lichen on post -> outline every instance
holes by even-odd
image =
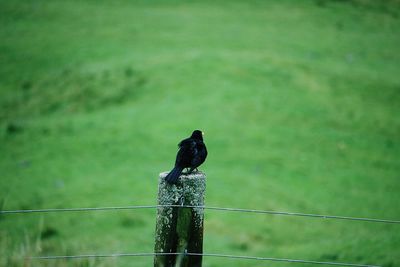
[[[204,208],[180,207],[159,207],[157,211],[157,215],[155,239],[155,252],[161,252],[184,253],[179,255],[156,255],[154,259],[154,267],[170,267],[174,266],[185,267],[196,267],[201,266],[202,260],[202,256],[184,255],[185,252],[196,253],[202,253],[203,243],[203,230]],[[200,172],[193,173],[188,175],[184,174],[181,175],[177,184],[169,184],[164,179],[168,172],[162,172],[159,177],[158,204],[167,206],[169,205],[192,206],[204,206],[205,183],[206,177],[204,173]]]

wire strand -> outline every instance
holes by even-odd
[[[94,207],[72,208],[60,208],[38,209],[16,210],[0,210],[0,214],[9,214],[28,213],[41,213],[62,212],[74,212],[95,211],[100,211],[121,210],[142,209],[149,209],[156,208],[161,206],[163,205],[138,205],[136,206],[125,206],[103,207]]]
[[[311,260],[291,259],[282,258],[264,257],[251,256],[233,255],[224,254],[208,253],[189,253],[191,252],[183,253],[168,253],[154,252],[152,253],[125,253],[103,254],[97,254],[75,255],[65,255],[43,256],[29,257],[29,259],[57,260],[58,259],[68,259],[91,258],[119,257],[149,256],[159,256],[180,255],[214,257],[234,259],[250,260],[269,261],[281,262],[300,263],[307,264],[330,265],[341,266],[364,267],[382,267],[378,265],[359,264],[351,263],[333,262],[315,261]]]
[[[97,211],[124,210],[141,209],[167,208],[171,207],[184,208],[197,208],[207,210],[213,210],[233,212],[254,213],[276,215],[290,216],[309,217],[324,219],[351,220],[349,221],[361,221],[379,223],[400,224],[400,220],[375,219],[375,218],[352,217],[346,216],[326,215],[305,213],[293,212],[274,211],[266,210],[249,209],[233,208],[225,207],[203,206],[181,205],[137,205],[135,206],[125,206],[103,207],[72,208],[63,208],[41,209],[19,210],[4,210],[0,211],[0,215],[3,214],[10,214],[33,213],[39,213],[62,212],[74,212]]]
[[[325,219],[336,219],[345,220],[362,221],[382,223],[400,224],[400,221],[398,220],[376,219],[372,218],[352,217],[345,216],[327,215],[313,214],[293,212],[272,211],[264,210],[244,209],[236,208],[232,208],[214,207],[208,206],[210,207],[204,207],[204,209],[214,210],[227,211],[237,212],[256,213],[276,215],[292,216],[309,217]]]

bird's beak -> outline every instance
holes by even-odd
[[[202,132],[202,136],[206,135],[204,134],[206,133]]]

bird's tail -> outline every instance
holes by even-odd
[[[165,180],[169,183],[173,184],[177,182],[179,177],[181,174],[183,170],[183,168],[175,166],[171,171],[165,178]]]

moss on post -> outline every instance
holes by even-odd
[[[196,253],[202,253],[203,241],[203,228],[204,210],[200,208],[168,207],[159,207],[157,211],[156,233],[155,240],[155,252],[164,252],[183,253],[187,252]],[[159,180],[158,203],[160,205],[204,206],[205,182],[206,178],[205,174],[201,172],[193,173],[189,175],[181,175],[177,184],[169,184],[164,179],[168,172],[160,173]],[[193,267],[201,266],[202,260],[202,256],[174,255],[165,255],[163,256],[155,256],[154,263],[154,267],[170,267],[174,266],[185,267],[189,266]]]

